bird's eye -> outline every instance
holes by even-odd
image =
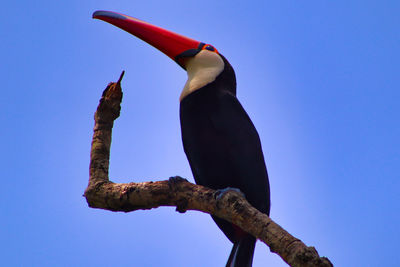
[[[213,46],[209,44],[201,43],[200,42],[198,49],[201,50],[207,50],[211,52],[213,52],[217,54],[219,54],[218,50]]]
[[[214,47],[210,45],[206,45],[205,49],[211,51],[215,51],[215,48]]]
[[[217,53],[218,55],[218,52],[216,48],[209,44],[204,44],[206,45],[203,45],[201,49],[204,50],[206,50]]]

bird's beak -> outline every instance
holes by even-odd
[[[93,18],[102,20],[114,25],[132,34],[158,49],[169,57],[175,61],[185,69],[185,67],[182,58],[195,56],[205,44],[203,43],[153,25],[135,18],[109,11],[97,11],[93,13]]]

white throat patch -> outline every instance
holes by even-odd
[[[180,96],[180,102],[185,97],[191,93],[197,90],[214,81],[219,74],[223,71],[224,67],[224,63],[221,57],[217,53],[206,50],[201,50],[195,57],[188,59],[185,66],[187,71],[188,79],[184,87]]]

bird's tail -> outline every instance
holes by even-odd
[[[237,242],[234,243],[233,247],[228,260],[226,267],[251,267],[252,265],[254,251],[256,242],[256,238],[251,235],[247,234]]]

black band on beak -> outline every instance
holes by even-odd
[[[205,44],[206,43],[200,43],[197,49],[190,49],[185,51],[181,53],[175,57],[175,60],[177,63],[179,65],[184,69],[186,70],[184,66],[179,62],[179,59],[190,57],[193,57],[199,53],[202,49]]]

